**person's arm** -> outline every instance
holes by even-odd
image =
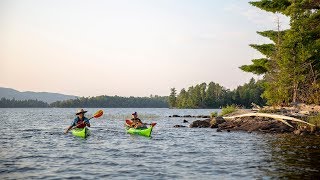
[[[75,119],[74,120],[70,126],[66,129],[65,134],[67,134],[72,128],[73,127],[76,125],[77,118]]]
[[[71,130],[73,126],[70,126],[66,129],[65,134],[67,134],[70,130],[70,128]]]

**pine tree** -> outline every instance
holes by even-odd
[[[250,45],[267,57],[265,58],[252,60],[253,64],[241,66],[242,70],[256,74],[263,74],[265,82],[265,91],[263,95],[268,101],[269,104],[288,104],[292,102],[320,103],[320,28],[320,1],[308,0],[260,0],[262,1],[250,2],[250,4],[268,12],[279,13],[286,15],[290,18],[290,29],[283,31],[278,27],[278,31],[271,31],[257,32],[261,35],[270,38],[274,44],[254,45]]]
[[[176,105],[177,97],[176,99],[177,94],[176,93],[176,89],[175,88],[171,88],[171,92],[169,98],[169,105],[171,108],[176,107],[177,103]]]

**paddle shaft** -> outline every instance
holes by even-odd
[[[155,123],[150,123],[152,124],[146,123],[141,123],[144,125],[155,125]]]

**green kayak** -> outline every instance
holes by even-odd
[[[127,133],[132,134],[134,134],[143,136],[150,137],[152,132],[153,127],[157,124],[156,123],[152,123],[151,126],[150,126],[146,128],[134,128],[127,126],[131,124],[131,121],[130,120],[126,120],[126,129]]]
[[[151,126],[147,128],[136,128],[138,129],[126,127],[126,129],[127,133],[131,134],[135,134],[143,136],[150,137],[152,132],[153,126]]]
[[[73,135],[78,137],[85,138],[90,135],[90,130],[86,127],[84,128],[76,128],[72,130],[71,131]]]

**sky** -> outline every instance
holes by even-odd
[[[260,78],[239,70],[239,66],[251,63],[252,59],[262,57],[259,53],[249,47],[249,44],[263,44],[271,41],[256,34],[257,31],[276,29],[277,25],[276,20],[279,16],[282,30],[288,28],[288,18],[278,15],[262,11],[249,5],[247,0],[99,0],[0,0],[0,87],[7,87],[22,91],[53,92],[81,96],[115,95],[122,96],[132,96],[169,95],[170,89],[174,87],[178,90],[204,82],[208,83],[212,81],[227,88],[232,89],[249,81],[251,77]]]

